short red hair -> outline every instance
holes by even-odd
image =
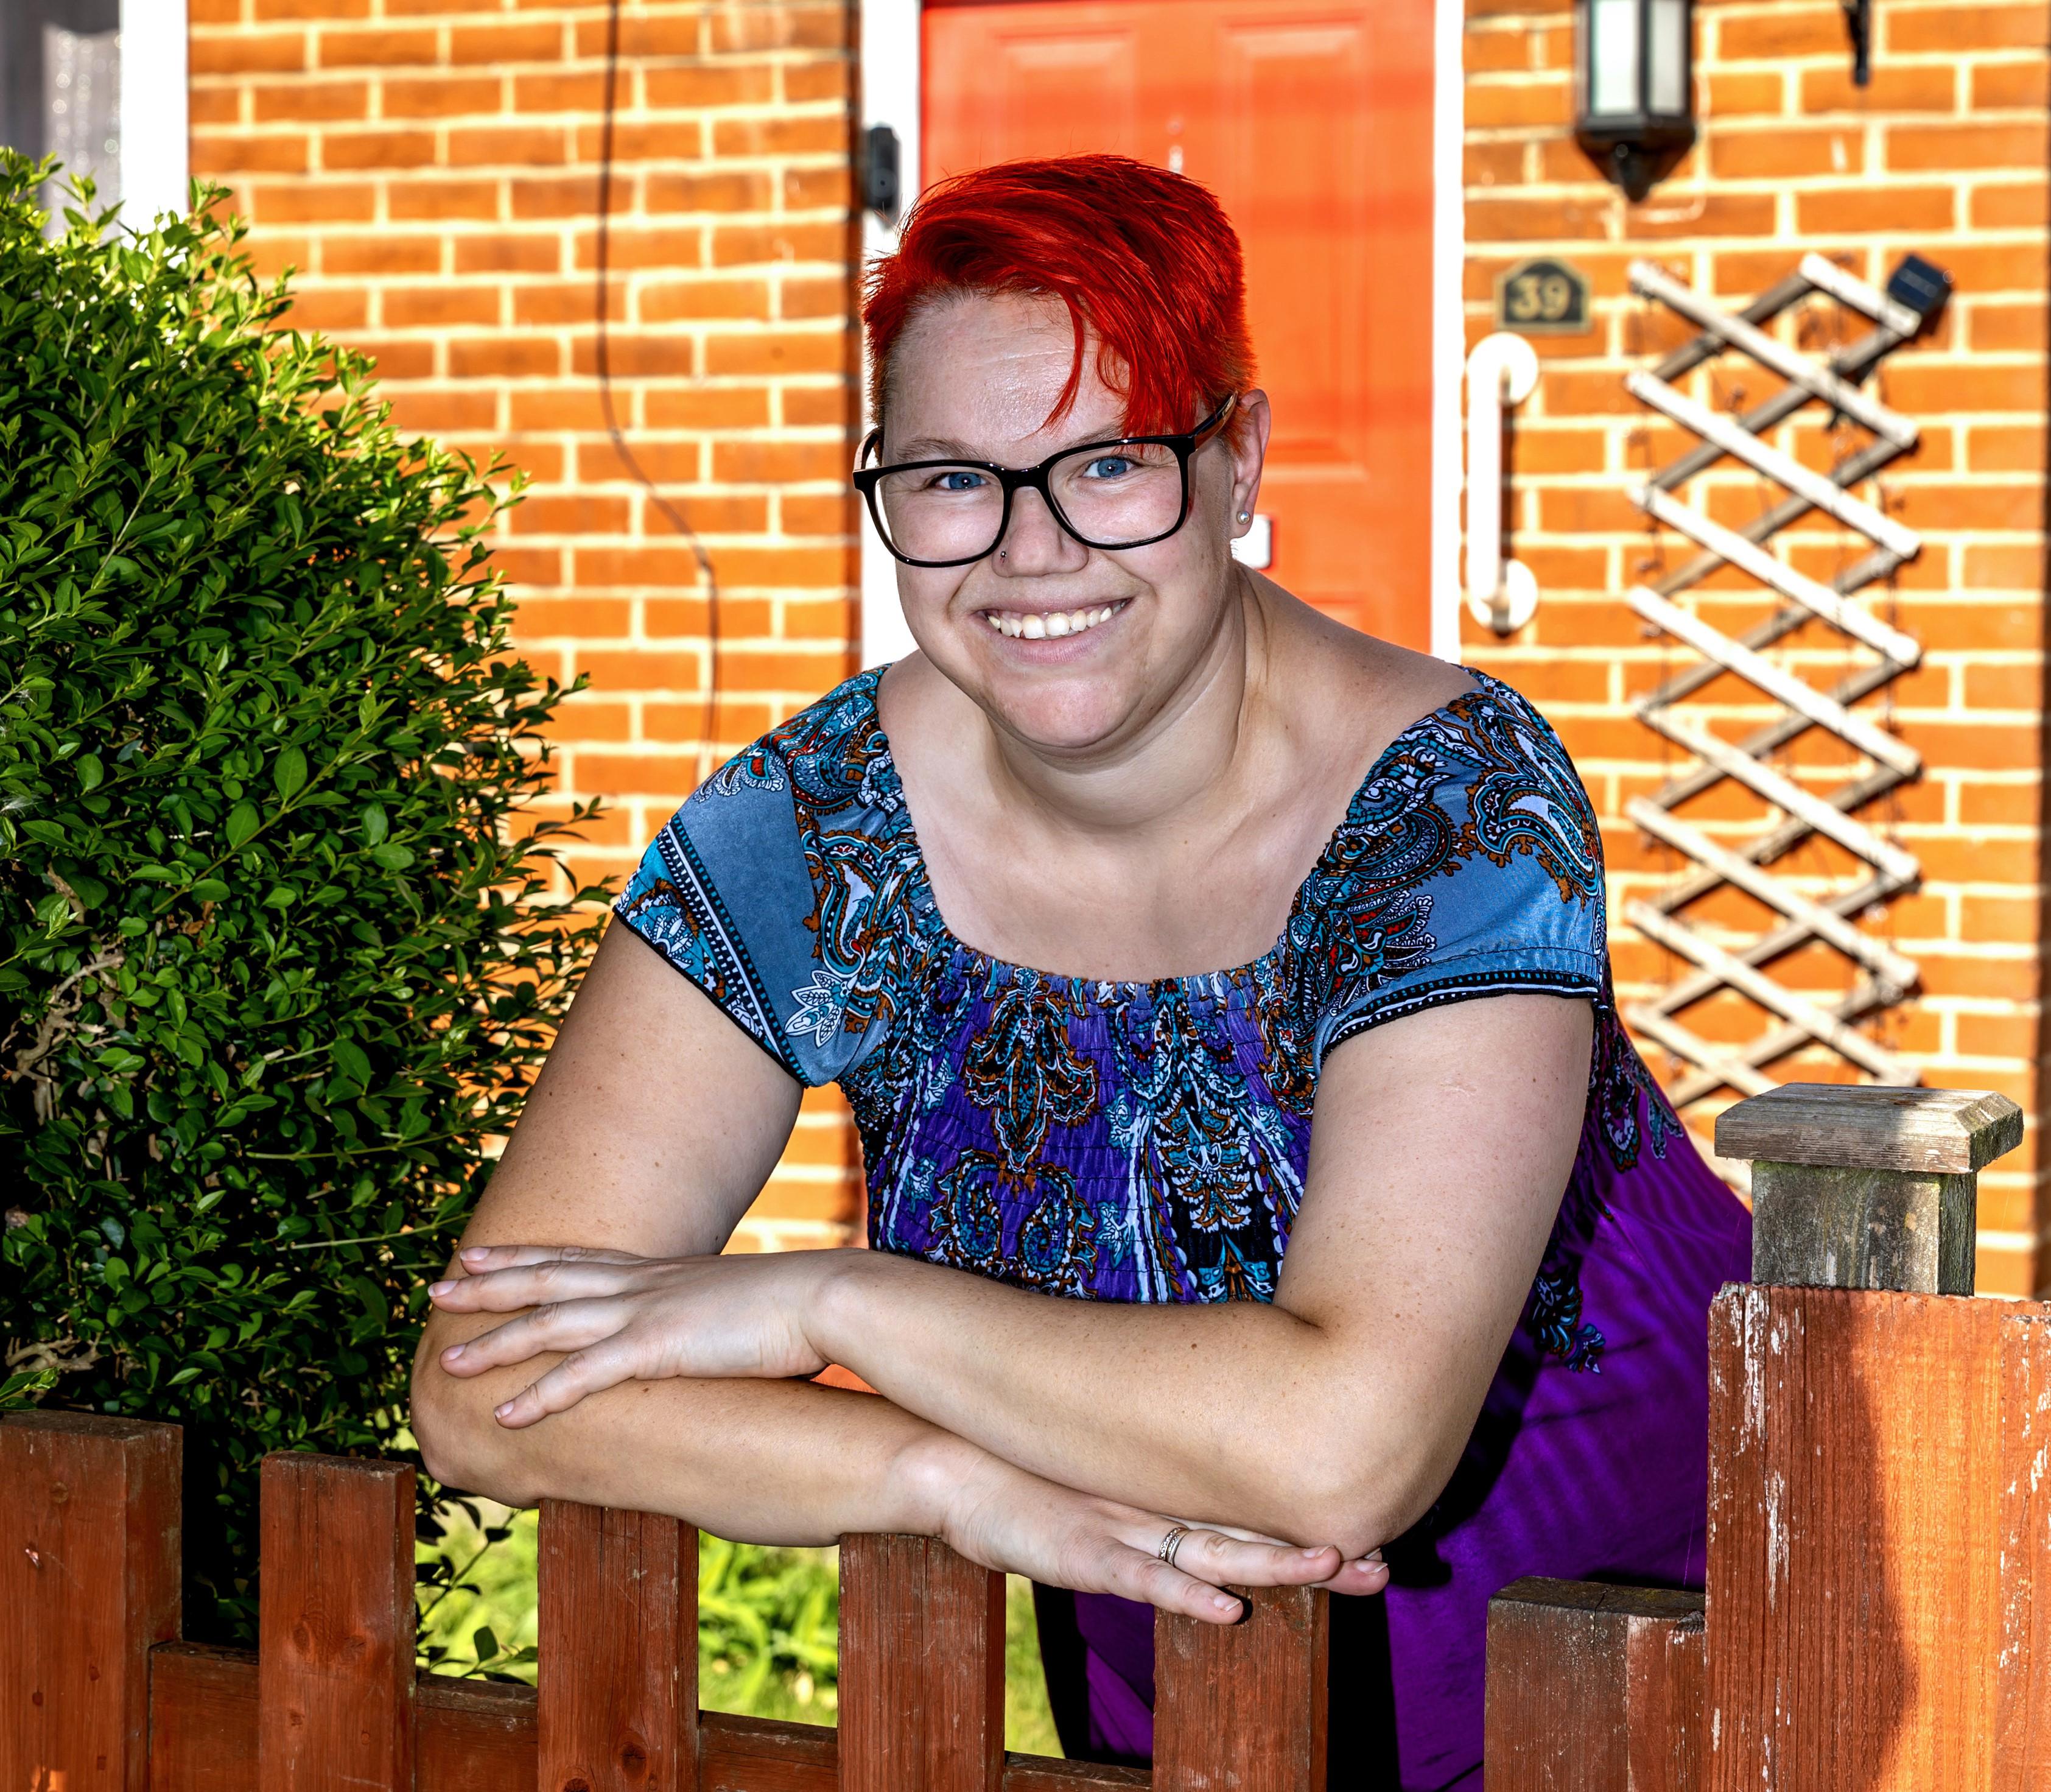
[[[1194,180],[1120,155],[1086,154],[1000,163],[942,181],[920,197],[907,221],[897,251],[871,265],[861,312],[872,356],[873,415],[881,425],[891,353],[905,327],[925,305],[953,295],[1010,293],[1056,298],[1066,306],[1075,333],[1075,365],[1047,421],[1067,415],[1080,391],[1086,340],[1096,337],[1098,377],[1126,400],[1125,428],[1135,435],[1186,431],[1225,397],[1252,385],[1255,362],[1246,320],[1243,260],[1239,240],[1217,197]]]

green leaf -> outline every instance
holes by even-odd
[[[415,855],[408,847],[399,843],[389,842],[371,848],[369,856],[377,863],[387,870],[404,871],[415,863]]]
[[[338,1070],[359,1089],[368,1088],[373,1073],[369,1057],[354,1041],[346,1039],[336,1039],[330,1046],[330,1056]]]
[[[190,894],[200,901],[217,902],[225,900],[230,893],[230,886],[223,881],[215,878],[202,878],[192,886]]]
[[[280,797],[289,802],[306,784],[307,775],[307,759],[303,750],[295,745],[286,748],[278,757],[274,767],[274,781]]]
[[[89,792],[97,788],[104,780],[104,767],[97,755],[88,753],[80,756],[75,763],[80,791]]]
[[[225,827],[225,837],[231,850],[238,851],[255,833],[260,824],[260,812],[253,803],[246,800],[236,803],[231,810]]]
[[[389,828],[388,817],[382,804],[373,801],[364,806],[361,818],[361,831],[366,844],[374,847],[385,839]]]

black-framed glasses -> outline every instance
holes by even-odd
[[[932,460],[858,468],[853,475],[885,545],[900,561],[920,567],[960,566],[982,559],[996,549],[1008,528],[1014,493],[1026,487],[1037,491],[1059,525],[1079,543],[1100,550],[1132,549],[1165,539],[1182,527],[1190,509],[1189,463],[1193,452],[1223,428],[1236,406],[1232,394],[1192,431],[1179,434],[1119,437],[1072,446],[1027,469],[963,460]],[[864,440],[861,459],[877,450],[880,428]]]

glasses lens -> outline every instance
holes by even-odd
[[[889,471],[877,482],[877,495],[885,532],[893,549],[915,561],[944,561],[979,558],[994,547],[1002,526],[1004,506],[1001,486],[986,470],[967,465],[936,465]]]
[[[1123,442],[1091,448],[1061,459],[1049,470],[1049,487],[1061,513],[1076,533],[1093,545],[1108,547],[1151,541],[1172,531],[1179,522],[1183,501],[1183,472],[1181,460],[1171,448],[1156,444]]]

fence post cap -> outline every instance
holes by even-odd
[[[2025,1129],[2022,1111],[2014,1101],[1998,1093],[1981,1090],[1795,1083],[1740,1101],[1717,1116],[1714,1148],[1721,1157],[1833,1167],[1952,1174],[1973,1173],[2018,1145]]]

